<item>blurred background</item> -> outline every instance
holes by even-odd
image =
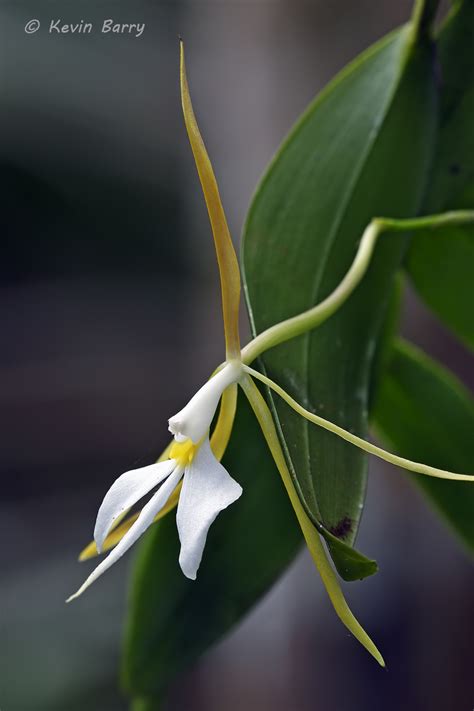
[[[167,441],[166,420],[204,380],[223,354],[218,282],[210,230],[180,112],[177,34],[186,39],[190,83],[196,110],[212,158],[236,243],[255,184],[282,138],[316,92],[352,57],[410,15],[410,0],[310,0],[81,1],[80,6],[63,0],[0,1],[1,75],[0,145],[2,210],[0,397],[2,449],[0,632],[0,708],[4,711],[117,711],[128,708],[117,688],[117,670],[131,554],[114,567],[87,595],[68,607],[63,600],[80,585],[91,565],[76,563],[77,553],[90,539],[98,503],[115,477],[127,469],[152,462]],[[245,621],[175,684],[166,707],[170,711],[352,711],[414,709],[472,709],[470,653],[474,628],[471,564],[462,549],[401,472],[372,461],[367,502],[358,547],[379,561],[380,573],[372,579],[344,586],[352,606],[384,652],[389,671],[383,672],[338,623],[307,553],[303,553]],[[469,357],[411,294],[405,303],[404,332],[474,386]],[[100,26],[107,17],[123,23],[145,22],[143,35],[100,34]],[[49,22],[94,22],[93,34],[48,34]],[[34,17],[43,24],[37,33],[26,35],[24,25]]]

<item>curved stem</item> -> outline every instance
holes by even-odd
[[[344,624],[381,666],[385,666],[383,658],[375,645],[352,613],[345,599],[334,571],[330,564],[318,533],[303,507],[294,486],[278,437],[270,410],[252,379],[244,376],[240,383],[256,416],[275,462],[303,533],[305,540],[314,562],[320,574],[335,611]]]
[[[351,433],[339,426],[307,410],[298,403],[285,391],[271,379],[248,366],[244,366],[244,370],[253,377],[261,381],[275,392],[294,410],[309,421],[338,436],[357,447],[390,463],[412,472],[446,480],[467,481],[474,483],[474,475],[460,474],[447,471],[409,460],[389,452]]]
[[[320,303],[308,310],[273,326],[261,333],[246,346],[242,349],[242,361],[247,364],[251,362],[266,350],[302,334],[314,328],[322,323],[338,310],[359,283],[367,270],[380,229],[379,224],[374,221],[364,231],[356,256],[348,272],[333,292]]]
[[[265,351],[302,334],[320,325],[339,309],[353,292],[365,275],[369,266],[378,237],[384,232],[396,232],[415,231],[421,229],[437,229],[452,225],[461,225],[474,223],[474,211],[454,211],[438,215],[433,215],[410,219],[404,219],[374,218],[364,231],[354,261],[345,276],[337,287],[327,298],[307,311],[285,320],[267,329],[258,335],[243,348],[241,353],[242,361],[248,365]]]

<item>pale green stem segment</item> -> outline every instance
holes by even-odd
[[[275,392],[294,410],[300,415],[315,424],[329,431],[368,453],[376,456],[392,464],[412,472],[446,480],[467,481],[474,483],[474,475],[454,473],[412,461],[388,452],[377,446],[351,433],[339,426],[307,410],[298,403],[276,383],[266,376],[251,368],[243,365],[245,372],[264,383]]]
[[[474,223],[474,211],[456,211],[442,214],[410,219],[400,219],[376,218],[372,220],[363,233],[357,253],[353,262],[345,276],[336,288],[328,297],[318,304],[305,312],[274,325],[258,335],[242,349],[242,361],[248,365],[265,351],[315,328],[325,321],[338,310],[353,292],[367,272],[378,237],[384,232],[390,231],[401,232],[431,229],[437,229],[450,226]]]
[[[344,597],[336,575],[330,564],[318,533],[305,511],[301,503],[295,488],[280,444],[271,413],[265,401],[252,379],[244,376],[240,383],[256,416],[277,467],[296,515],[310,553],[319,572],[331,601],[338,616],[344,624],[381,666],[385,666],[383,658],[375,645],[351,612]]]
[[[215,175],[196,120],[190,96],[186,73],[183,44],[181,40],[180,45],[180,76],[182,105],[185,123],[206,203],[213,233],[221,284],[223,314],[226,348],[226,360],[240,358],[239,320],[240,293],[241,289],[239,265],[230,234],[221,200]]]

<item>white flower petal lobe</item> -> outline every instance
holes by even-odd
[[[99,509],[95,525],[94,536],[98,552],[100,552],[103,544],[113,524],[123,513],[129,509],[170,474],[175,466],[174,460],[166,460],[166,461],[126,472],[116,480],[108,491]]]
[[[96,567],[76,593],[69,597],[67,603],[80,595],[118,560],[136,541],[152,523],[157,513],[163,508],[172,492],[179,482],[184,471],[179,467],[177,467],[141,511],[140,515],[133,525],[117,545],[101,563]]]
[[[207,438],[201,446],[194,459],[186,470],[178,504],[177,519],[177,524],[181,546],[179,562],[183,572],[189,579],[195,579],[202,557],[209,528],[219,513],[239,498],[243,489],[229,474],[213,455]]]
[[[237,362],[229,362],[215,375],[202,386],[184,408],[169,420],[169,430],[175,437],[176,441],[181,442],[189,438],[195,445],[205,436],[209,429],[223,391],[230,385],[238,380],[241,372],[241,364]]]

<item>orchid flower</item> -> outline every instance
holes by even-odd
[[[474,481],[472,476],[448,472],[402,458],[378,447],[305,409],[279,386],[263,374],[248,365],[265,350],[314,328],[331,316],[347,299],[362,279],[368,267],[379,235],[383,232],[474,222],[474,213],[465,211],[409,220],[373,219],[363,234],[354,262],[337,288],[321,303],[262,332],[241,350],[238,323],[240,300],[240,271],[220,198],[216,179],[193,112],[186,75],[183,47],[181,42],[181,91],[184,119],[210,218],[220,275],[226,352],[226,360],[180,412],[169,419],[169,429],[174,438],[157,463],[124,473],[112,484],[99,509],[92,543],[82,553],[79,559],[84,560],[111,549],[109,555],[100,563],[70,600],[78,596],[124,554],[152,523],[177,507],[176,521],[181,545],[179,563],[185,576],[195,580],[202,557],[209,528],[219,513],[235,502],[242,495],[242,488],[220,463],[230,437],[235,414],[237,385],[241,386],[252,407],[282,479],[310,552],[337,613],[345,625],[383,667],[384,662],[380,652],[349,609],[334,571],[330,564],[318,531],[303,507],[290,474],[270,410],[254,381],[258,380],[272,390],[300,415],[369,453],[416,473],[452,480]],[[130,508],[156,489],[142,510],[123,521]],[[220,411],[211,437],[210,429],[220,401]]]
[[[242,489],[219,462],[212,451],[209,439],[209,430],[221,397],[228,388],[236,383],[242,374],[242,369],[238,321],[240,301],[240,272],[212,167],[198,128],[189,94],[185,68],[183,47],[181,42],[181,91],[184,117],[211,221],[221,279],[222,302],[226,347],[226,363],[193,397],[184,408],[169,420],[169,429],[175,441],[167,453],[167,459],[146,467],[126,472],[117,479],[107,493],[98,512],[94,533],[96,551],[100,553],[109,534],[133,505],[158,486],[159,487],[137,517],[132,521],[107,558],[99,564],[75,594],[69,597],[68,602],[77,597],[121,557],[168,506],[169,502],[177,503],[177,524],[181,547],[179,562],[184,575],[195,580],[210,526],[220,512],[240,497]],[[232,425],[235,397],[234,402],[223,414],[223,422]],[[176,493],[182,479],[181,489]]]
[[[242,488],[230,475],[212,453],[209,440],[209,429],[223,391],[234,382],[240,371],[239,365],[230,362],[199,390],[183,410],[169,420],[169,429],[174,435],[175,441],[170,450],[168,459],[148,466],[126,472],[115,481],[107,493],[99,509],[94,532],[94,539],[99,552],[115,522],[143,497],[159,486],[134,523],[105,560],[101,562],[71,599],[78,596],[117,561],[135,542],[150,525],[165,506],[178,485],[183,480],[177,508],[177,525],[181,546],[179,563],[184,574],[194,581],[201,560],[209,527],[220,512],[238,499],[242,493]]]

